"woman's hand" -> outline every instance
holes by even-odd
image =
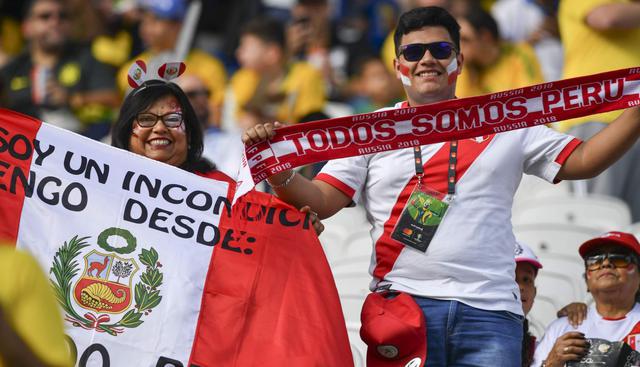
[[[315,212],[313,212],[309,206],[305,206],[300,209],[300,212],[305,213],[309,213],[310,217],[310,221],[315,231],[318,236],[324,231],[324,226]]]
[[[582,333],[578,332],[568,332],[557,339],[553,347],[545,360],[545,367],[563,367],[567,361],[576,361],[581,359],[589,350],[589,344]]]
[[[582,324],[583,320],[587,318],[587,306],[585,303],[575,302],[567,305],[557,312],[557,317],[567,316],[570,324],[575,328]]]
[[[281,123],[276,121],[277,122],[271,123],[259,124],[248,129],[244,132],[242,136],[242,140],[245,145],[251,145],[267,140],[271,139],[275,134],[275,129],[285,126]]]

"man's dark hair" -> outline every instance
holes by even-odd
[[[486,29],[490,34],[491,34],[495,40],[500,40],[500,35],[498,25],[496,21],[492,15],[480,6],[473,6],[465,12],[462,16],[462,18],[466,19],[474,29],[476,33]]]
[[[203,134],[202,127],[188,98],[178,85],[158,79],[145,81],[141,86],[130,93],[125,99],[121,107],[119,115],[112,129],[112,138],[111,145],[126,150],[130,151],[130,139],[133,127],[133,123],[137,115],[146,110],[156,101],[168,95],[174,95],[182,109],[183,120],[186,130],[188,147],[186,161],[179,167],[190,172],[198,171],[204,173],[215,169],[214,164],[202,157],[203,147]]]
[[[63,9],[67,10],[68,8],[66,2],[62,0],[29,0],[23,3],[21,14],[22,14],[22,20],[26,20],[31,14],[31,12],[36,3],[43,2],[52,2],[60,4],[63,8]]]
[[[419,30],[424,27],[444,27],[447,31],[452,39],[456,49],[460,50],[460,27],[454,17],[446,10],[440,7],[432,6],[427,7],[419,7],[403,13],[399,19],[394,35],[395,52],[398,56],[402,36],[414,31]]]
[[[275,44],[281,48],[284,49],[286,45],[284,24],[276,19],[268,17],[259,17],[251,20],[247,23],[241,33],[241,35],[251,35],[256,37],[266,43]]]

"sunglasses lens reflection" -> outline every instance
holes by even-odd
[[[617,268],[624,268],[630,265],[634,261],[630,255],[620,254],[602,254],[598,255],[591,256],[586,259],[587,269],[591,271],[597,270],[601,268],[603,264],[605,259],[609,259],[608,260],[610,264]]]
[[[430,53],[434,58],[441,60],[449,58],[453,51],[453,47],[450,43],[446,42],[434,42],[436,43],[422,44],[411,44],[404,46],[401,53],[402,53],[407,61],[417,61],[421,60],[428,49]]]

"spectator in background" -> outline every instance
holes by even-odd
[[[465,71],[458,77],[457,97],[468,97],[492,93],[534,84],[542,83],[544,80],[538,60],[532,47],[525,43],[515,44],[502,41],[499,34],[497,24],[490,13],[479,7],[473,7],[458,18],[461,29],[461,50],[465,56]]]
[[[522,305],[525,318],[523,322],[522,367],[528,367],[532,363],[536,344],[536,337],[531,334],[529,330],[529,323],[526,317],[532,309],[537,292],[535,284],[535,280],[542,265],[533,251],[525,244],[516,241],[514,254],[516,263],[516,282],[519,286]]]
[[[618,1],[604,0],[562,0],[560,4],[558,15],[561,36],[564,47],[565,64],[563,78],[569,78],[623,68],[636,67],[640,65],[640,23],[640,2],[627,0]],[[591,193],[611,195],[622,199],[630,206],[634,223],[640,220],[640,163],[640,144],[636,143],[619,161],[597,177],[587,181],[587,191]],[[595,134],[621,114],[618,110],[606,113],[569,120],[556,124],[559,130],[585,139]]]
[[[157,72],[157,68],[164,62],[176,60],[172,56],[176,48],[179,34],[183,26],[183,20],[186,14],[187,7],[186,0],[168,0],[160,1],[144,0],[142,4],[142,17],[139,32],[143,42],[147,47],[146,51],[135,57],[120,68],[117,81],[121,92],[125,93],[128,87],[127,76],[129,66],[138,59],[145,61],[150,69],[148,72],[152,75]],[[187,55],[184,61],[190,73],[197,75],[204,81],[211,93],[209,100],[211,105],[212,117],[213,121],[219,121],[220,117],[218,113],[222,104],[226,82],[226,73],[223,65],[219,60],[203,51],[193,48]]]
[[[635,350],[640,350],[640,329],[640,304],[638,304],[638,296],[640,288],[639,258],[640,254],[640,243],[632,234],[620,232],[610,232],[602,236],[592,239],[582,244],[578,250],[585,263],[585,277],[588,290],[592,295],[595,302],[589,307],[587,316],[583,323],[576,327],[571,325],[567,317],[563,317],[551,323],[548,327],[536,350],[533,366],[559,367],[564,366],[566,362],[578,360],[589,351],[588,342],[585,338],[598,338],[610,341],[624,341]]]
[[[538,60],[545,80],[550,81],[561,79],[563,63],[563,51],[559,36],[557,20],[557,2],[553,0],[498,0],[492,5],[491,12],[497,22],[501,37],[508,42],[526,42],[534,48]]]
[[[96,60],[87,49],[71,43],[68,38],[69,24],[68,13],[62,0],[33,0],[27,4],[26,13],[22,26],[24,36],[28,44],[26,51],[8,64],[0,71],[0,85],[2,89],[3,106],[38,118],[52,124],[98,139],[107,134],[113,117],[113,109],[118,105],[119,100],[114,82],[114,73],[112,69]]]
[[[117,68],[119,68],[135,55],[142,51],[142,41],[140,40],[138,28],[139,27],[140,15],[139,9],[133,3],[122,1],[117,2],[114,0],[94,0],[88,4],[89,8],[88,10],[92,15],[90,18],[93,23],[93,31],[88,40],[90,41],[92,53],[96,59]]]
[[[256,18],[248,23],[242,33],[236,54],[241,68],[231,78],[229,90],[225,99],[225,118],[223,129],[238,131],[262,123],[276,120],[288,123],[299,123],[306,115],[323,110],[325,102],[325,90],[322,75],[317,69],[305,62],[290,62],[285,47],[285,32],[283,24],[272,18]]]
[[[362,57],[356,66],[356,76],[352,79],[350,89],[352,97],[349,103],[353,108],[353,112],[357,114],[364,113],[379,109],[397,102],[400,98],[402,91],[392,74],[388,71],[381,59],[375,56]]]
[[[72,362],[68,347],[65,341],[62,319],[58,311],[58,306],[48,280],[37,262],[27,253],[16,249],[11,245],[0,243],[0,367],[65,367],[72,366]]]
[[[291,19],[286,28],[286,49],[288,53],[288,57],[292,60],[306,61],[322,73],[326,85],[325,86],[329,91],[335,88],[337,82],[335,78],[329,56],[332,38],[332,26],[330,18],[330,8],[327,0],[297,0],[291,11]]]
[[[225,131],[220,128],[212,118],[214,114],[211,110],[211,105],[209,99],[211,93],[202,79],[198,75],[187,73],[176,79],[176,84],[183,90],[194,109],[195,114],[201,125],[204,132],[204,149],[202,155],[214,163],[217,169],[236,181],[242,155],[244,148],[239,133]]]

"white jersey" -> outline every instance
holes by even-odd
[[[316,178],[330,184],[357,202],[362,201],[372,225],[371,235],[374,246],[370,271],[374,278],[370,287],[389,285],[394,289],[420,296],[459,301],[477,308],[489,310],[504,310],[523,315],[519,289],[515,281],[515,264],[513,257],[515,240],[511,223],[511,210],[514,195],[524,173],[532,174],[552,182],[566,159],[581,141],[541,126],[459,141],[455,191],[455,197],[428,248],[425,252],[406,247],[390,237],[397,220],[415,185],[416,179],[413,148],[404,149],[330,161]],[[449,143],[439,143],[422,146],[424,170],[423,184],[442,193],[447,193],[449,154]]]
[[[552,322],[547,328],[543,337],[535,350],[533,366],[540,366],[547,356],[558,338],[568,332],[575,331],[582,332],[586,338],[595,338],[604,339],[610,341],[624,341],[628,344],[635,350],[640,350],[640,304],[636,303],[633,308],[625,317],[618,319],[608,319],[604,318],[598,313],[594,303],[589,308],[586,318],[581,325],[575,328],[570,325],[567,317],[560,318]]]

